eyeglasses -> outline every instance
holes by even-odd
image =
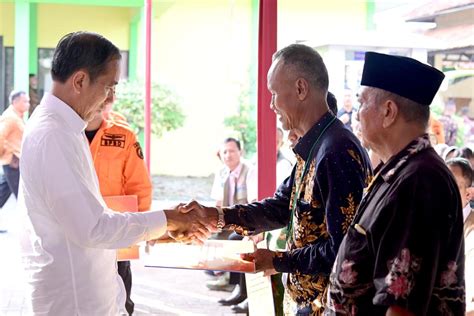
[[[115,84],[114,86],[107,86],[106,84],[105,89],[107,92],[107,94],[110,94],[115,96],[116,94],[116,88]]]

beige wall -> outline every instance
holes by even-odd
[[[127,8],[92,6],[69,5],[47,4],[38,4],[37,8],[38,16],[38,47],[45,48],[54,48],[61,37],[70,32],[81,30],[86,30],[96,32],[104,35],[116,44],[121,50],[129,50],[129,23],[132,9]],[[4,46],[14,46],[14,35],[15,7],[14,3],[0,3],[0,35],[4,37]]]
[[[320,34],[330,34],[333,32],[340,32],[345,29],[349,29],[352,31],[361,30],[365,30],[366,20],[366,5],[365,1],[349,0],[331,0],[327,1],[313,0],[278,0],[278,37],[279,47],[285,46],[299,40],[316,40]]]
[[[3,37],[4,46],[14,46],[14,8],[15,8],[13,3],[0,3],[0,36],[4,36]]]
[[[182,106],[187,116],[185,126],[179,130],[168,133],[162,139],[153,141],[152,162],[152,173],[207,176],[221,165],[215,154],[221,141],[230,134],[223,125],[223,118],[236,112],[241,85],[248,85],[251,62],[251,18],[250,1],[230,1],[208,0],[206,1],[178,1],[162,13],[157,5],[159,19],[154,19],[153,38],[153,80],[165,83],[174,89],[180,97]]]
[[[68,33],[82,30],[95,32],[104,35],[122,50],[129,50],[129,31],[130,9],[126,8],[91,6],[68,5],[46,4],[38,4],[38,31],[38,47],[45,48],[54,48],[61,37]]]
[[[252,39],[256,32],[252,27],[252,0],[161,0],[154,2],[152,75],[154,81],[166,84],[176,92],[187,117],[184,128],[165,134],[161,139],[152,139],[152,173],[201,176],[210,175],[220,164],[215,154],[221,141],[232,134],[223,125],[224,118],[237,112],[239,94],[255,82],[250,82],[250,70],[256,61],[256,52],[252,52]],[[365,29],[366,7],[365,1],[340,0],[326,1],[302,0],[278,0],[278,48],[299,40],[312,40],[320,34],[347,27],[354,29]],[[103,34],[124,50],[129,49],[129,22],[137,9],[90,6],[79,6],[38,4],[38,46],[53,48],[62,35],[72,31],[89,30]],[[13,45],[13,4],[0,4],[0,35],[4,35],[6,45]],[[144,77],[143,65],[145,58],[142,36],[139,52],[138,76]]]
[[[154,140],[152,144],[152,173],[188,175],[208,175],[221,165],[215,156],[219,143],[230,134],[223,126],[223,119],[236,111],[241,87],[250,85],[251,54],[252,24],[251,0],[222,1],[218,0],[181,0],[164,6],[161,12],[157,2],[153,32],[153,76],[155,80],[167,83],[178,93],[187,116],[185,127],[169,133],[159,140]],[[361,30],[365,28],[366,14],[366,6],[364,1],[350,1],[278,0],[278,47],[280,48],[298,40],[313,39],[321,33],[348,27]]]

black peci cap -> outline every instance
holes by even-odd
[[[422,63],[412,58],[382,54],[374,52],[367,52],[365,55],[365,60],[362,77],[361,85],[373,87],[385,90],[399,95],[421,104],[426,105],[430,105],[445,76],[442,72],[433,67]]]

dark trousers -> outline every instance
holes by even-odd
[[[309,316],[313,313],[312,312],[311,306],[307,306],[303,307],[299,307],[297,310],[296,316]]]
[[[229,284],[233,284],[237,285],[237,283],[240,287],[241,293],[246,296],[246,288],[245,273],[231,272],[230,275],[229,280]],[[243,236],[238,234],[234,232],[232,232],[228,238],[230,240],[242,240]]]
[[[19,182],[19,177],[20,175],[19,168],[14,168],[9,165],[3,165],[3,170],[5,174],[0,177],[0,207],[3,207],[10,196],[13,193],[17,199],[18,194]]]
[[[130,294],[131,296],[132,279],[132,275],[130,265],[130,261],[119,261],[118,264],[118,273],[121,277],[123,281],[126,291],[126,300],[125,307],[129,315],[132,315],[134,310],[134,303],[131,299]]]

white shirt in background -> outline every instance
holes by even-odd
[[[166,217],[162,211],[138,213],[116,213],[107,209],[101,195],[88,144],[84,134],[86,124],[69,106],[53,95],[47,93],[26,126],[22,148],[20,191],[18,205],[23,221],[22,251],[32,291],[31,295],[32,309],[35,315],[71,316],[76,315],[117,315],[124,308],[125,290],[116,268],[116,249],[161,235],[166,231]]]
[[[240,163],[237,168],[230,172],[228,176],[229,180],[229,188],[228,197],[229,205],[234,205],[234,197],[237,184],[237,181],[240,175],[240,173],[242,169],[242,164]]]
[[[474,228],[470,227],[465,227],[465,239],[464,243],[465,249],[465,277],[466,299],[466,313],[474,313]],[[464,222],[469,217],[474,210],[471,208],[469,202],[463,209]]]
[[[236,189],[235,184],[235,180],[239,178],[242,167],[242,162],[232,171],[226,166],[222,169],[216,172],[215,175],[214,180],[211,191],[211,198],[217,201],[223,201],[224,193],[224,188],[226,180],[230,176],[233,180],[233,187],[228,190],[229,197],[229,201],[233,200],[233,193]],[[258,182],[256,169],[251,163],[245,163],[249,168],[246,179],[245,183],[247,192],[247,199],[249,202],[257,200],[258,194],[257,195],[258,186]],[[232,199],[230,199],[231,193],[232,195]],[[231,206],[235,203],[230,203]]]
[[[468,202],[467,204],[463,209],[463,221],[465,222],[467,218],[470,214],[472,209],[471,208],[470,204]]]

